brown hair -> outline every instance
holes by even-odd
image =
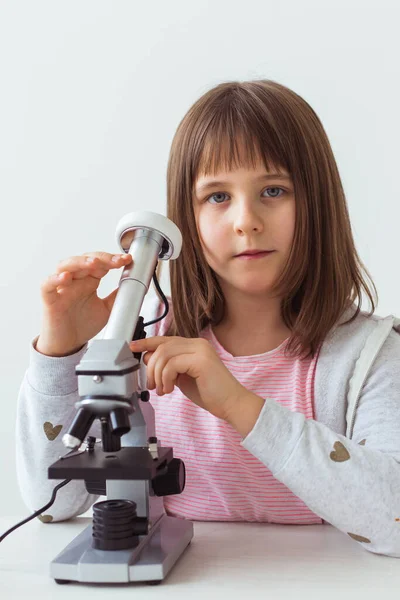
[[[258,157],[262,159],[268,172],[272,166],[286,169],[293,181],[296,204],[295,229],[291,252],[279,279],[274,286],[281,296],[281,317],[291,333],[285,353],[295,356],[314,356],[329,331],[357,298],[358,304],[348,322],[353,321],[361,310],[363,288],[372,305],[369,315],[373,314],[375,307],[373,296],[362,274],[363,269],[372,284],[378,302],[376,287],[356,251],[344,192],[333,152],[321,121],[307,102],[292,90],[272,80],[224,82],[203,94],[190,109],[179,124],[171,146],[167,174],[167,216],[180,228],[183,238],[182,251],[177,260],[169,261],[172,307],[172,320],[165,334],[196,338],[208,323],[217,324],[224,315],[224,298],[215,274],[204,258],[196,226],[193,207],[194,185],[199,174],[215,174],[221,167],[231,171],[232,166],[254,166]],[[239,156],[238,139],[244,143],[245,155]]]

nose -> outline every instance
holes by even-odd
[[[246,234],[254,232],[254,231],[259,232],[263,231],[264,225],[263,221],[255,206],[249,202],[243,202],[236,209],[233,220],[236,233],[241,234]]]

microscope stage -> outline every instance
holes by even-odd
[[[91,452],[86,451],[81,453],[61,458],[48,468],[48,479],[54,479],[118,480],[151,480],[162,473],[173,457],[173,449],[169,447],[157,447],[159,459],[153,459],[147,447],[123,447],[117,452],[105,452],[101,449],[96,449]]]

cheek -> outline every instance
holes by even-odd
[[[223,241],[223,232],[214,219],[210,218],[210,216],[203,213],[198,216],[197,225],[199,236],[204,252],[214,255],[220,247],[225,245]]]
[[[295,226],[295,208],[294,203],[288,203],[284,208],[284,209],[278,217],[278,222],[276,222],[274,228],[276,232],[278,232],[281,247],[288,249],[291,245],[293,239]]]
[[[290,224],[288,228],[288,243],[290,246],[293,240],[295,228],[295,207],[294,204],[290,213],[289,220]]]

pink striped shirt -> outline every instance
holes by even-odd
[[[154,390],[150,390],[150,401],[155,411],[156,432],[160,446],[173,446],[174,457],[182,459],[186,468],[186,485],[182,494],[163,497],[166,514],[196,521],[230,521],[263,522],[290,524],[304,524],[323,523],[322,519],[314,513],[282,483],[275,479],[267,467],[240,444],[243,437],[226,422],[217,418],[193,403],[175,386],[172,393],[159,397]],[[307,419],[313,418],[313,401],[314,379],[318,354],[312,359],[304,360],[285,358],[283,352],[287,340],[271,351],[251,356],[234,356],[224,349],[213,333],[212,327],[208,325],[199,335],[210,341],[222,362],[243,386],[261,397],[270,397],[290,410],[303,413]],[[161,330],[154,335],[164,335],[166,320],[161,322]]]

